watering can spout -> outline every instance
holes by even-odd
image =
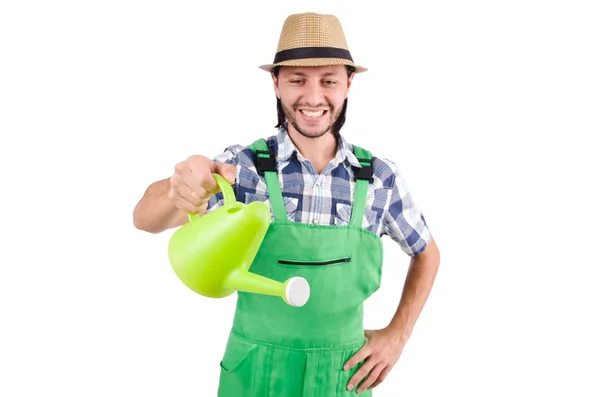
[[[174,232],[169,242],[169,260],[174,271],[178,277],[187,287],[204,296],[218,298],[230,295],[235,291],[240,291],[281,297],[290,306],[303,306],[307,301],[311,291],[306,280],[300,277],[292,277],[282,283],[248,271],[258,251],[271,222],[271,214],[267,204],[259,201],[246,204],[237,202],[231,186],[221,175],[213,174],[224,196],[224,206],[200,217],[189,215],[189,222]]]
[[[240,269],[236,269],[227,276],[224,281],[224,287],[234,290],[246,292],[277,296],[281,297],[286,303],[292,306],[303,306],[308,300],[310,293],[310,288],[306,280],[300,277],[292,277],[283,283],[246,271]]]

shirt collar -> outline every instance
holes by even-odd
[[[289,161],[292,156],[296,153],[301,155],[296,146],[290,137],[285,128],[280,128],[278,134],[276,135],[277,147],[277,162],[284,162]],[[353,146],[346,141],[341,135],[335,157],[331,162],[334,167],[345,161],[349,163],[352,166],[361,167],[361,165],[353,152]]]

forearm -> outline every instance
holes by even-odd
[[[404,343],[409,339],[416,322],[429,296],[432,289],[439,265],[440,259],[438,248],[432,238],[425,252],[413,258],[412,259],[407,274],[399,306],[390,323],[389,328],[394,330],[394,334]]]
[[[169,198],[170,183],[168,178],[153,183],[149,186],[135,208],[133,214],[133,221],[136,228],[152,233],[159,233],[167,229],[181,225],[187,221],[187,214],[176,208]]]

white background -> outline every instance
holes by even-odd
[[[215,396],[220,360],[233,314],[235,296],[215,301],[191,292],[175,277],[166,258],[170,232],[151,236],[132,227],[132,210],[150,182],[170,176],[174,165],[192,154],[215,155],[232,143],[247,143],[273,133],[276,120],[274,95],[269,75],[257,66],[272,61],[283,20],[291,13],[310,11],[336,14],[341,20],[354,60],[370,69],[354,79],[344,134],[348,140],[397,162],[441,249],[442,263],[431,297],[397,366],[377,391],[377,396],[598,396],[599,345],[598,229],[599,213],[597,136],[600,132],[600,15],[592,1],[430,1],[394,3],[395,11],[379,2],[317,1],[267,3],[175,1],[167,2],[122,0],[97,2],[5,1],[0,7],[0,150],[2,239],[0,245],[0,396]],[[365,325],[372,329],[387,324],[398,303],[409,258],[387,237],[383,287],[367,303]]]

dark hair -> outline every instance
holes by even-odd
[[[346,114],[348,101],[347,97],[344,102],[339,116],[332,127],[332,132],[337,142],[339,137],[339,133],[344,124],[346,119]],[[286,121],[286,117],[282,105],[281,101],[278,97],[276,100],[277,116],[277,124],[274,128],[287,128]],[[345,65],[347,72],[348,79],[356,69],[353,66]],[[277,79],[280,68],[281,67],[277,66],[272,69],[272,73]]]

